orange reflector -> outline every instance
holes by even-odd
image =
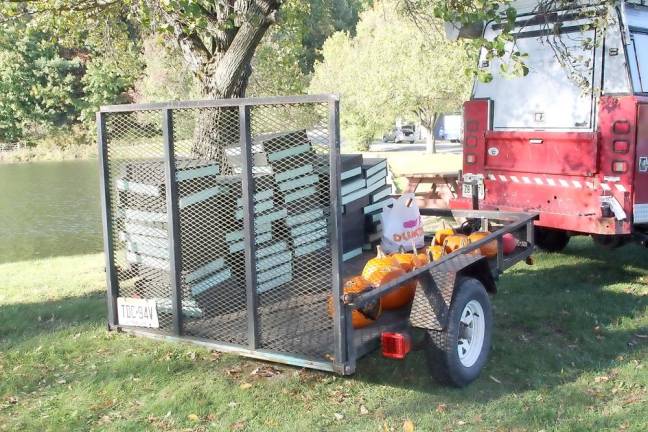
[[[465,138],[465,147],[476,147],[477,145],[477,137],[473,136],[470,136]]]
[[[614,173],[623,173],[627,172],[627,163],[624,161],[614,161],[612,165],[612,169]]]
[[[386,332],[381,333],[381,341],[382,353],[384,357],[401,360],[404,359],[411,349],[411,340],[409,334]]]
[[[614,141],[612,150],[616,153],[625,154],[629,152],[629,148],[630,146],[628,141],[620,140]]]
[[[469,164],[474,164],[476,161],[476,155],[471,153],[467,153],[469,154],[466,154],[466,163]]]
[[[619,134],[626,134],[630,133],[631,127],[630,123],[628,121],[622,120],[624,121],[616,121],[613,126],[613,129],[614,133]]]

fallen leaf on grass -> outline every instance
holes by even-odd
[[[198,415],[194,414],[189,414],[187,417],[187,419],[193,422],[195,422],[199,421],[199,419]]]
[[[252,385],[251,383],[242,383],[240,386],[240,388],[244,390],[249,389],[253,386]]]
[[[502,382],[498,379],[495,377],[491,375],[488,377],[495,382],[499,384],[502,384]]]
[[[414,423],[410,420],[408,419],[404,421],[403,426],[403,432],[414,432],[415,428]]]
[[[234,423],[230,426],[231,430],[241,430],[245,428],[246,422],[244,421],[239,421]]]
[[[236,366],[226,370],[226,373],[230,376],[237,376],[242,372],[242,368],[240,366]]]
[[[363,405],[361,405],[360,408],[360,414],[363,415],[367,415],[369,412],[367,408]]]
[[[459,420],[455,423],[459,426],[467,425],[466,424],[466,422],[462,420]]]
[[[218,351],[213,351],[211,352],[210,361],[217,361],[221,359],[222,355],[222,353]]]
[[[623,405],[630,405],[639,402],[643,402],[644,399],[642,395],[632,395],[623,400]]]
[[[594,380],[595,383],[599,383],[608,382],[610,378],[607,376],[597,376],[599,377],[595,377]]]
[[[439,404],[438,404],[436,408],[436,412],[439,413],[445,412],[447,409],[447,404],[443,403]]]
[[[7,402],[11,405],[14,405],[18,403],[18,399],[14,396],[9,396],[5,398]]]
[[[250,374],[251,376],[255,376],[267,378],[271,378],[277,375],[279,375],[283,372],[281,370],[273,366],[262,366],[254,369]]]
[[[334,413],[334,416],[336,420],[340,421],[344,418],[343,414],[339,413]]]

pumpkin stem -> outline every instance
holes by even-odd
[[[404,247],[401,244],[399,247],[399,252],[400,254],[404,254],[406,252]]]
[[[383,250],[380,244],[379,246],[378,244],[377,249],[377,258],[385,258],[387,256]]]
[[[416,244],[414,239],[412,237],[411,241],[412,247],[412,253],[416,254],[418,251],[416,247]]]

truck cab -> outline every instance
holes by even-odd
[[[471,99],[464,106],[464,146],[462,184],[459,198],[450,204],[455,208],[478,207],[485,210],[532,211],[540,214],[536,229],[538,245],[549,250],[561,250],[573,234],[589,234],[603,245],[615,245],[635,234],[644,237],[648,226],[648,6],[639,1],[621,1],[612,6],[581,2],[579,6],[541,11],[519,9],[512,41],[507,45],[507,54],[501,59],[489,60],[483,52],[478,67],[493,77],[489,82],[475,82]],[[507,77],[502,65],[513,51],[528,53],[528,75],[517,78]],[[483,36],[489,40],[502,31],[502,23],[485,23]],[[605,29],[594,29],[594,20],[608,22]]]

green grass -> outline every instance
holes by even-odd
[[[598,251],[588,239],[575,239],[563,255],[536,254],[536,266],[519,265],[502,277],[494,302],[496,322],[493,352],[481,378],[465,390],[444,389],[429,379],[422,353],[414,352],[402,363],[385,359],[376,354],[359,361],[357,374],[349,378],[277,365],[272,378],[250,374],[256,369],[269,364],[207,351],[192,345],[164,343],[105,331],[102,260],[100,255],[0,264],[0,430],[279,430],[400,431],[409,419],[417,430],[568,430],[648,430],[648,251],[632,246],[613,252]]]

